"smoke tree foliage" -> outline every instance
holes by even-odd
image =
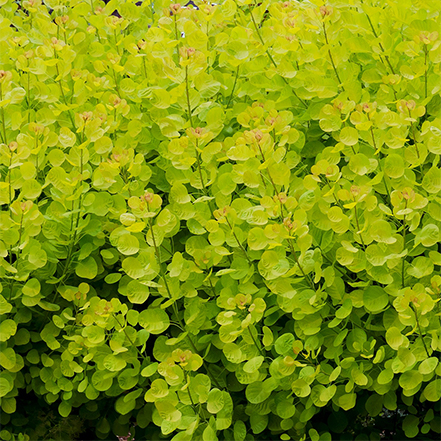
[[[129,431],[139,439],[204,440],[287,440],[380,439],[381,425],[351,428],[357,414],[369,421],[386,411],[403,410],[396,436],[436,439],[440,434],[441,364],[440,287],[441,155],[441,20],[438,0],[396,0],[272,1],[233,0],[171,4],[167,1],[99,0],[0,0],[0,313],[2,440],[39,438],[22,404],[53,407],[63,418],[92,416],[98,439],[126,437]]]

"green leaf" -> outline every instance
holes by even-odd
[[[346,411],[352,409],[354,406],[355,408],[357,394],[353,393],[348,393],[350,394],[344,394],[340,396],[338,400],[338,404],[342,409]]]
[[[438,402],[441,398],[441,379],[436,379],[432,381],[426,386],[426,387],[423,392],[425,397],[428,401],[434,402]]]
[[[247,433],[245,424],[243,421],[239,420],[235,422],[234,427],[234,439],[238,441],[244,441]]]
[[[423,380],[423,377],[421,373],[412,369],[401,374],[399,381],[400,386],[405,390],[409,390],[414,388],[420,385]]]
[[[7,370],[12,370],[16,364],[16,354],[13,348],[8,347],[0,352],[0,365]]]
[[[215,414],[221,411],[225,405],[224,401],[223,392],[218,389],[213,389],[209,392],[207,400],[207,409],[210,413]]]
[[[33,279],[29,279],[23,287],[22,290],[24,295],[31,297],[37,296],[40,293],[41,287],[40,283],[38,279],[32,278]]]
[[[12,376],[8,373],[6,371],[2,371],[1,373],[0,371],[0,398],[6,396],[14,387],[14,380]]]
[[[339,137],[341,142],[344,144],[348,146],[352,146],[358,143],[358,133],[357,129],[350,127],[344,127],[340,132]]]
[[[437,167],[432,167],[429,171],[425,172],[423,177],[422,184],[423,188],[429,193],[434,194],[441,192],[441,169]]]
[[[17,330],[17,325],[14,321],[10,319],[6,319],[0,323],[0,341],[3,342],[9,340],[9,338],[15,335]]]
[[[105,391],[109,390],[112,385],[113,381],[113,375],[105,371],[96,371],[92,376],[91,382],[93,387],[98,391],[104,392]]]
[[[269,378],[263,382],[261,381],[254,382],[248,385],[246,389],[246,396],[249,402],[253,404],[258,404],[263,402],[270,396],[272,391],[274,390],[277,385],[275,380],[273,378]]]
[[[404,419],[402,425],[403,430],[407,438],[413,438],[418,435],[419,431],[419,419],[417,416],[413,415],[407,415]]]
[[[389,302],[388,295],[384,290],[384,289],[378,286],[369,286],[364,290],[363,297],[363,302],[364,306],[368,312],[376,314],[383,310],[387,306]]]
[[[79,262],[76,266],[75,269],[77,276],[83,278],[87,279],[91,279],[91,280],[95,278],[98,272],[98,267],[96,262],[94,258],[90,256],[84,260]]]
[[[59,404],[58,409],[59,413],[63,418],[67,418],[71,412],[72,408],[71,404],[65,401],[63,401]]]
[[[110,371],[121,371],[126,365],[127,364],[125,360],[120,356],[116,356],[112,354],[110,354],[105,357],[103,361],[103,366]]]
[[[136,254],[139,250],[139,243],[138,239],[134,236],[130,234],[124,234],[119,237],[117,245],[117,248],[120,253],[127,256]]]
[[[418,370],[421,374],[426,375],[427,375],[433,372],[438,365],[439,361],[437,357],[431,357],[422,361],[418,368]]]
[[[12,310],[12,305],[8,302],[7,302],[5,298],[0,294],[0,315],[7,314]]]
[[[160,334],[164,332],[170,325],[170,320],[167,314],[164,310],[157,308],[150,308],[152,309],[147,309],[141,312],[138,319],[139,324],[149,332],[152,334]]]
[[[136,304],[141,304],[145,303],[149,296],[149,289],[147,285],[140,282],[136,280],[133,280],[128,283],[127,288],[127,296],[130,302]]]
[[[285,355],[293,352],[292,349],[295,339],[294,335],[290,333],[286,333],[286,334],[281,335],[276,341],[274,345],[276,352],[281,355]]]
[[[253,358],[246,362],[243,366],[243,370],[248,373],[252,373],[258,370],[262,364],[264,360],[264,356],[258,356]]]

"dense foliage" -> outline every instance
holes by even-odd
[[[1,439],[73,439],[92,426],[99,439],[126,439],[130,431],[137,439],[224,440],[438,439],[440,431],[441,363],[440,289],[441,155],[441,17],[437,0],[393,0],[277,1],[226,0],[221,3],[171,4],[167,1],[95,0],[0,0],[0,346]]]

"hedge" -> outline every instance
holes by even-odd
[[[190,441],[439,439],[441,386],[440,268],[441,264],[441,74],[441,22],[438,0],[390,0],[278,1],[226,0],[218,4],[199,1],[172,5],[165,1],[0,0],[0,383],[2,440],[121,439]]]

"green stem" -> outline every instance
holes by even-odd
[[[424,45],[425,60],[424,64],[425,66],[425,96],[426,100],[428,96],[428,78],[427,80],[428,73],[427,62],[428,50],[426,45]]]
[[[403,220],[403,229],[402,233],[403,241],[403,250],[405,249],[406,243],[406,215],[404,215]],[[402,265],[402,288],[406,287],[405,286],[405,256],[403,256]],[[406,199],[405,206],[405,210],[407,207],[407,201]]]
[[[118,55],[121,55],[119,50],[118,43],[116,28],[114,30],[114,34],[115,44],[116,50]]]
[[[225,219],[236,241],[240,249],[241,249],[245,256],[249,264],[252,265],[252,262],[249,257],[244,247],[243,247],[234,231],[232,226],[227,218],[225,216]]]
[[[358,215],[357,205],[356,204],[354,208],[355,210],[355,217],[357,229],[358,233],[357,233],[360,237],[361,242],[364,250],[366,249],[366,245],[365,244],[361,233],[360,230]]]
[[[145,361],[147,357],[145,356],[135,344],[126,330],[126,326],[121,325],[115,313],[112,312],[113,317],[114,317],[118,324],[121,328],[129,341],[131,344],[137,351],[141,357],[142,357]]]
[[[58,82],[60,90],[63,100],[64,103],[67,107],[68,103],[61,83],[61,77],[60,80]],[[67,113],[71,122],[72,126],[75,132],[75,125],[74,120],[71,114],[70,110],[68,110]],[[58,64],[58,63],[55,65],[57,73],[57,77],[61,76],[60,75]],[[55,58],[57,58],[56,54],[55,53]]]
[[[248,5],[252,21],[257,34],[263,46],[265,47],[265,43],[255,20],[252,12],[251,5]],[[271,62],[276,69],[276,71],[278,67],[274,59],[268,49],[265,50],[265,51]],[[292,87],[291,88],[292,92],[295,97],[300,101],[302,105],[306,108],[308,107],[306,103],[300,98]],[[289,84],[287,80],[282,76],[281,75],[282,80],[289,86]]]
[[[186,90],[187,110],[190,123],[191,127],[193,127],[193,123],[191,109],[191,105],[189,93],[189,87],[188,70],[188,66],[185,66],[185,76]]]
[[[169,299],[173,298],[167,281],[165,275],[162,270],[161,263],[160,255],[160,251],[157,245],[153,229],[153,225],[152,218],[149,218],[149,222],[152,233],[152,239],[154,246],[155,252],[158,260],[158,264],[160,269],[160,273],[162,277]],[[180,327],[184,330],[185,326],[179,316],[179,312],[177,308],[176,302],[173,302],[172,305],[175,315]],[[209,376],[219,389],[223,389],[212,374],[207,364],[204,363],[206,369]],[[199,355],[199,352],[189,334],[188,333],[186,337],[194,353]],[[146,207],[150,210],[148,202]]]
[[[206,186],[204,182],[202,174],[200,156],[198,150],[198,142],[196,138],[196,145],[195,149],[196,155],[197,164],[199,175],[201,181],[202,189],[205,195],[207,195]]]
[[[415,317],[419,332],[419,335],[422,341],[426,354],[429,359],[430,356],[426,344],[423,337],[420,323],[418,319],[418,317],[416,309],[414,304],[411,304],[411,307],[415,315]]]
[[[261,355],[265,358],[265,354],[263,350],[261,349],[257,343],[256,339],[255,339],[251,330],[250,326],[247,327],[247,328],[253,342],[256,347]]]
[[[385,50],[381,42],[379,42],[379,46],[382,52],[393,75],[394,74],[395,76],[395,71],[392,65],[391,64],[389,57],[385,54]],[[368,20],[370,26],[375,37],[376,38],[378,39],[378,34],[377,34],[370,18],[368,14],[365,11],[365,14]],[[362,4],[364,2],[361,0]]]
[[[10,151],[11,155],[8,172],[8,179],[9,197],[9,205],[11,205],[13,196],[12,192],[13,192],[12,186],[11,175],[11,170],[13,159],[13,153],[14,152]]]
[[[331,52],[327,34],[326,29],[325,23],[324,22],[322,23],[324,35],[326,43],[328,47],[328,54],[334,71],[336,76],[339,83],[339,87],[341,87],[344,91],[344,87],[340,84],[342,83],[335,65],[332,54]]]
[[[2,119],[3,137],[3,142],[8,145],[6,131],[5,120],[4,107],[2,107],[1,110]],[[3,100],[2,85],[0,82],[0,102]]]
[[[175,33],[175,37],[178,43],[176,46],[176,63],[179,67],[179,38],[177,25],[176,14],[173,14],[174,24]]]
[[[235,78],[233,85],[232,91],[228,100],[226,107],[228,108],[232,100],[236,86],[238,78],[240,66],[241,65],[237,66]]]

